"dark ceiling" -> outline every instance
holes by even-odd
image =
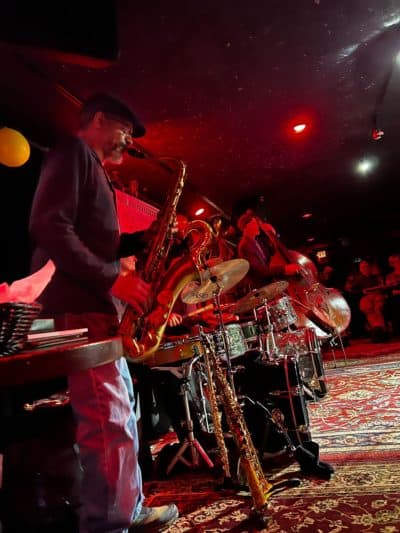
[[[208,212],[213,213],[212,202],[229,215],[238,202],[253,196],[264,195],[271,220],[292,245],[303,245],[310,236],[321,242],[380,234],[399,237],[397,169],[399,164],[400,112],[398,98],[400,83],[400,64],[395,62],[400,46],[400,0],[220,0],[149,2],[117,1],[119,59],[103,67],[46,58],[29,50],[4,47],[0,57],[1,72],[0,107],[9,124],[23,127],[29,139],[44,146],[50,146],[56,134],[73,128],[78,102],[97,90],[112,91],[128,101],[146,124],[148,132],[140,143],[152,153],[178,156],[187,162],[189,176],[180,208],[190,213],[205,197],[210,200]],[[138,179],[141,191],[159,204],[165,196],[165,183],[172,178],[154,164],[127,157],[121,170],[122,180]],[[355,172],[356,161],[374,155],[375,169],[363,176]],[[310,124],[303,135],[290,134],[290,128],[298,119]],[[375,125],[386,133],[380,141],[373,141],[370,132]],[[91,13],[93,33],[99,8],[97,1]],[[305,211],[313,212],[313,218],[306,220],[300,218]]]

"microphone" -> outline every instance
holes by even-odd
[[[131,145],[130,145],[126,147],[125,150],[130,156],[135,157],[140,159],[144,159],[149,158],[149,156],[146,152],[142,151],[135,146]]]

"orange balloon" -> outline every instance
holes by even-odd
[[[7,127],[2,127],[0,130],[0,163],[10,167],[18,167],[23,165],[30,158],[30,146],[26,138],[18,131]]]

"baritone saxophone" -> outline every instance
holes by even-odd
[[[273,487],[265,477],[255,448],[244,418],[240,405],[229,384],[217,358],[214,347],[208,336],[201,332],[201,338],[206,345],[206,349],[203,357],[208,360],[213,372],[216,387],[220,394],[223,407],[229,429],[232,434],[240,456],[241,466],[246,478],[249,489],[253,500],[254,510],[257,515],[261,515],[265,512]]]

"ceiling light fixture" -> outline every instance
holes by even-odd
[[[205,208],[202,207],[202,208],[197,209],[194,214],[195,216],[199,216],[203,214],[205,212]]]
[[[364,158],[359,161],[356,165],[356,172],[362,176],[366,176],[370,173],[376,168],[377,164],[377,159],[372,157],[367,157],[369,158]]]
[[[299,124],[295,124],[292,128],[294,133],[297,134],[303,133],[306,129],[307,128],[307,124],[305,123],[297,123]]]

